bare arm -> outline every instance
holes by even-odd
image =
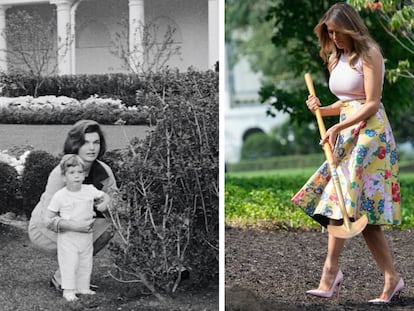
[[[363,63],[364,80],[364,84],[366,97],[366,101],[358,111],[353,115],[338,124],[339,131],[367,119],[373,115],[378,111],[381,100],[382,84],[382,57],[379,51],[375,48],[371,48],[369,61]]]
[[[323,145],[327,140],[333,149],[338,133],[342,130],[358,123],[369,118],[378,111],[381,99],[382,83],[382,56],[376,48],[371,47],[370,52],[370,56],[368,60],[363,62],[364,82],[366,101],[356,113],[344,120],[336,124],[329,129],[328,130],[325,136],[321,141]]]
[[[306,103],[308,107],[314,115],[316,110],[318,107],[321,113],[321,116],[336,116],[340,114],[341,101],[339,101],[339,100],[328,106],[320,106],[320,103],[319,98],[313,95],[309,95],[307,100]]]

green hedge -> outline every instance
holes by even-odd
[[[322,151],[318,154],[300,155],[294,155],[273,157],[264,159],[252,160],[242,160],[237,163],[231,163],[227,164],[227,168],[228,172],[254,171],[293,168],[318,167],[326,160]]]

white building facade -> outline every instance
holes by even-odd
[[[275,118],[267,115],[268,105],[260,103],[259,92],[261,84],[261,75],[252,71],[248,62],[245,58],[230,66],[228,60],[225,64],[225,77],[226,81],[224,118],[225,122],[225,131],[224,135],[225,141],[225,161],[228,163],[235,163],[241,160],[241,151],[243,143],[250,134],[257,132],[263,132],[269,134],[274,127],[288,121],[288,114],[277,113]],[[229,48],[227,45],[226,50],[228,56]]]
[[[158,25],[161,30],[171,27],[175,30],[173,43],[180,46],[180,55],[174,55],[168,60],[167,65],[185,71],[190,66],[200,70],[214,69],[214,65],[219,59],[219,0],[69,0],[0,0],[0,34],[4,31],[7,25],[7,15],[19,10],[36,11],[46,18],[52,16],[56,16],[56,38],[57,46],[62,42],[69,42],[69,48],[57,50],[58,74],[97,74],[121,72],[127,71],[121,59],[111,52],[114,46],[114,37],[122,31],[121,20],[127,20],[129,35],[127,40],[133,57],[133,47],[142,45],[142,37],[135,31],[130,31],[140,25],[151,23]],[[0,71],[8,72],[7,45],[7,38],[0,36]]]

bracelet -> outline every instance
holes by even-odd
[[[57,216],[53,218],[52,218],[48,226],[47,227],[54,232],[58,233],[60,231],[60,227],[59,224],[62,219],[60,218],[62,217]]]
[[[60,230],[60,223],[62,219],[60,217],[56,217],[56,233],[62,232]]]

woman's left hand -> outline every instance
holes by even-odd
[[[323,146],[327,141],[333,151],[335,144],[339,131],[338,127],[339,126],[335,125],[328,129],[324,137],[321,139],[320,144],[321,145]]]

